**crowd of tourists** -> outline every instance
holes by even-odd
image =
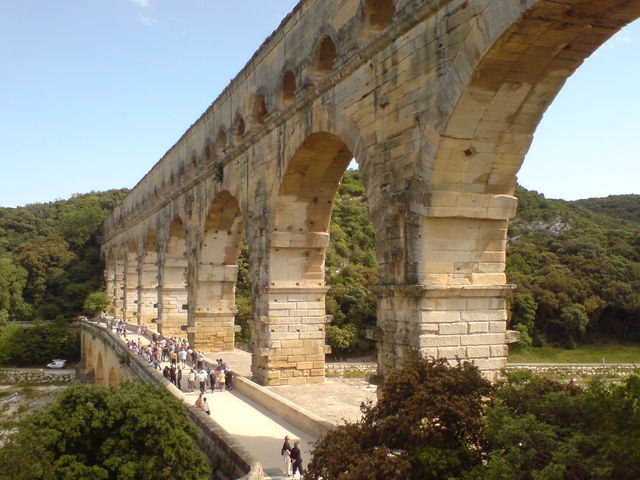
[[[152,333],[151,342],[147,345],[142,344],[139,336],[137,340],[127,339],[127,323],[110,321],[106,325],[120,335],[126,343],[129,350],[140,357],[158,370],[162,371],[163,375],[181,391],[185,391],[183,387],[183,378],[186,377],[186,391],[190,393],[199,388],[201,394],[208,390],[212,392],[229,390],[233,389],[233,373],[223,359],[216,359],[216,365],[214,366],[205,361],[204,352],[191,348],[187,338],[180,338],[176,336],[168,338]],[[146,327],[142,326],[138,328],[138,335],[145,335]],[[162,363],[168,364],[162,369]]]
[[[153,333],[149,345],[144,345],[141,341],[141,336],[145,335],[147,328],[143,326],[138,327],[138,340],[127,339],[127,323],[108,320],[107,327],[116,332],[125,342],[129,351],[137,355],[156,369],[162,371],[163,375],[180,390],[192,393],[199,390],[199,395],[195,402],[194,406],[210,415],[210,408],[205,394],[209,389],[212,393],[219,391],[231,390],[233,386],[233,373],[223,359],[216,359],[215,366],[206,362],[204,353],[191,347],[187,338],[180,338],[176,336],[169,338]],[[291,478],[299,478],[302,474],[302,458],[298,440],[291,446],[289,437],[285,437],[284,443],[280,452],[284,461],[284,471]],[[186,391],[183,387],[183,380],[186,376]],[[162,368],[163,363],[167,364]]]

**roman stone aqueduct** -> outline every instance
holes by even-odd
[[[323,381],[325,347],[324,262],[332,203],[344,171],[354,157],[363,174],[375,236],[378,267],[378,362],[381,373],[400,364],[413,348],[429,356],[470,358],[490,376],[505,363],[507,351],[506,298],[512,287],[505,282],[506,222],[516,213],[515,178],[545,109],[581,62],[622,27],[640,15],[640,0],[302,0],[223,92],[110,215],[103,226],[107,285],[117,316],[141,325],[155,321],[164,335],[186,332],[195,347],[215,351],[234,347],[235,286],[241,235],[247,236],[253,297],[253,377],[266,385]]]

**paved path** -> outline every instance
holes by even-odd
[[[334,378],[326,377],[323,384],[294,385],[272,386],[266,388],[309,411],[335,424],[341,424],[344,420],[352,422],[361,419],[360,403],[371,401],[375,403],[377,387],[362,378]],[[233,371],[251,379],[251,353],[236,349],[232,352],[205,353],[205,357],[212,363],[219,358],[223,358]]]
[[[204,396],[208,401],[212,418],[250,452],[261,463],[263,470],[273,478],[284,478],[282,458],[279,454],[285,434],[293,440],[300,440],[304,466],[310,460],[310,446],[316,439],[308,435],[276,415],[235,391],[218,392],[212,393],[209,389]],[[233,362],[236,358],[244,358],[241,351],[222,353],[208,354],[206,359],[213,362],[217,358],[224,358],[235,372],[237,367]],[[187,393],[187,379],[189,368],[183,369],[182,386],[181,390],[186,393],[189,400],[189,407],[193,407],[200,391]],[[133,333],[127,332],[127,339],[136,341],[140,339],[141,343],[148,345],[150,339]],[[246,368],[246,364],[237,369],[241,372]],[[162,368],[169,364],[163,363]]]

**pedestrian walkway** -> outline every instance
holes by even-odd
[[[211,413],[211,417],[253,455],[261,464],[266,475],[273,479],[280,478],[287,478],[282,470],[284,466],[280,452],[285,436],[289,436],[292,442],[299,439],[304,465],[310,460],[310,451],[312,444],[316,439],[249,399],[234,391],[217,391],[213,394],[209,388],[203,396],[207,398]],[[182,381],[179,387],[189,400],[187,408],[193,408],[200,392],[198,388],[192,393],[187,393],[187,379],[190,368],[187,362],[187,367],[183,369]],[[228,355],[219,352],[205,356],[207,361],[215,363],[214,357],[224,359],[233,370],[239,373],[246,370],[246,357],[244,364],[237,371],[233,361],[236,355]],[[127,332],[127,340],[139,341],[145,346],[150,344],[149,339],[136,333]],[[170,364],[163,361],[161,369]],[[243,358],[241,354],[236,358]]]

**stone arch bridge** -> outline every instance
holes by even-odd
[[[332,203],[344,171],[354,157],[363,174],[375,236],[378,271],[378,362],[381,373],[400,364],[412,349],[438,357],[471,359],[491,377],[507,361],[506,300],[512,288],[504,276],[507,223],[516,211],[515,178],[544,111],[580,63],[623,26],[640,16],[640,0],[302,0],[223,92],[107,218],[103,227],[107,285],[118,317],[145,325],[155,319],[163,334],[186,332],[195,347],[213,351],[233,348],[237,262],[242,234],[248,242],[253,299],[253,378],[267,384],[318,382],[323,380],[325,347],[324,262]]]

